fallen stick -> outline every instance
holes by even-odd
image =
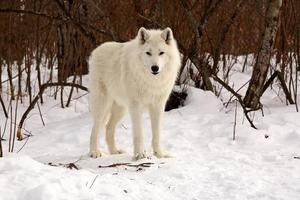
[[[62,166],[69,169],[74,169],[78,170],[79,169],[78,166],[73,163],[63,164],[61,163],[55,164],[51,162],[49,162],[48,165],[56,167],[61,166]]]
[[[134,167],[138,168],[139,167],[149,167],[154,164],[156,163],[149,162],[145,162],[145,163],[134,164],[130,163],[115,163],[110,165],[102,166],[100,165],[97,167],[102,168],[110,168],[120,166]],[[159,163],[162,164],[164,163]]]

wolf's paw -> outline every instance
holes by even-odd
[[[109,153],[114,154],[121,154],[125,153],[125,151],[121,149],[114,149],[109,151],[111,152]]]
[[[148,158],[146,152],[138,152],[140,153],[136,153],[134,156],[134,159],[136,160],[145,159],[143,158]]]
[[[92,150],[89,152],[89,156],[93,158],[97,158],[102,156],[101,152],[98,150]]]
[[[169,158],[174,157],[168,153],[160,151],[156,151],[158,152],[154,152],[154,156],[156,156],[158,158]]]

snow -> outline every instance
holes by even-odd
[[[92,124],[88,109],[87,95],[77,98],[85,93],[75,94],[74,100],[69,108],[62,109],[58,100],[54,102],[53,97],[45,96],[46,102],[41,108],[47,126],[43,127],[37,108],[33,110],[25,124],[26,129],[31,131],[33,136],[15,143],[15,153],[8,153],[8,132],[4,137],[4,157],[0,159],[0,200],[45,200],[70,199],[74,200],[113,199],[175,199],[207,200],[220,199],[224,200],[259,199],[281,199],[296,200],[300,199],[300,125],[300,117],[293,105],[285,106],[270,90],[263,98],[265,105],[264,118],[259,111],[255,113],[254,122],[257,126],[258,130],[251,128],[243,115],[241,107],[237,107],[236,141],[232,140],[234,120],[235,103],[230,103],[226,109],[220,99],[226,103],[230,95],[223,90],[219,99],[213,94],[189,86],[188,91],[189,95],[184,107],[165,113],[162,138],[164,147],[172,154],[173,158],[158,159],[153,157],[139,161],[132,161],[132,154],[131,123],[127,115],[117,127],[117,144],[128,153],[117,155],[110,155],[102,138],[101,147],[104,156],[95,160],[87,156],[89,139]],[[145,138],[148,152],[151,156],[151,134],[149,116],[144,114]],[[248,75],[239,71],[235,71],[230,80],[235,80],[235,89],[246,83]],[[100,169],[98,165],[105,166],[118,163],[128,163],[137,164],[145,162],[155,163],[148,167],[138,167],[120,166]],[[74,163],[80,170],[70,169],[65,167],[69,163]],[[27,105],[21,105],[19,113],[23,112]],[[1,114],[1,128],[5,120]]]

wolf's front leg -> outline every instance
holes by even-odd
[[[166,157],[170,157],[169,155],[162,151],[160,139],[161,129],[161,123],[164,110],[164,104],[160,104],[156,105],[150,105],[149,110],[151,120],[152,132],[152,145],[154,153],[155,156],[159,158]]]
[[[136,102],[132,102],[134,103],[131,103],[129,110],[131,118],[133,130],[133,136],[134,152],[134,156],[136,160],[146,158],[146,154],[144,146],[144,140],[142,124],[142,110],[141,105],[140,105]]]

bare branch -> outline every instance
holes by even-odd
[[[8,114],[6,110],[5,105],[3,101],[1,94],[0,96],[0,100],[2,108],[4,112],[6,118],[8,118]],[[1,135],[1,131],[0,133]]]
[[[247,110],[247,109],[243,102],[242,97],[241,95],[236,92],[227,84],[223,81],[217,76],[213,74],[212,73],[212,78],[219,83],[227,90],[233,94],[237,99],[242,107],[245,115],[252,128],[257,129],[248,115],[249,112],[254,111],[256,110]]]
[[[10,9],[11,8],[7,9],[0,8],[0,13],[13,13],[28,14],[42,17],[47,18],[51,20],[59,21],[64,22],[70,22],[74,24],[85,36],[87,36],[92,43],[96,44],[96,39],[92,34],[87,32],[84,27],[86,27],[98,33],[100,33],[104,35],[112,37],[111,33],[106,32],[108,31],[102,30],[101,30],[91,25],[75,19],[70,16],[66,17],[60,16],[56,16],[48,15],[48,14],[36,11],[28,10]]]
[[[41,84],[41,88],[39,92],[33,100],[27,109],[22,116],[18,126],[17,136],[18,140],[22,140],[23,138],[23,134],[22,136],[21,130],[25,120],[27,117],[29,113],[34,107],[38,100],[45,90],[45,89],[49,87],[60,86],[64,86],[75,87],[81,89],[85,91],[87,91],[89,90],[85,87],[84,86],[72,83],[46,83],[42,85]]]

